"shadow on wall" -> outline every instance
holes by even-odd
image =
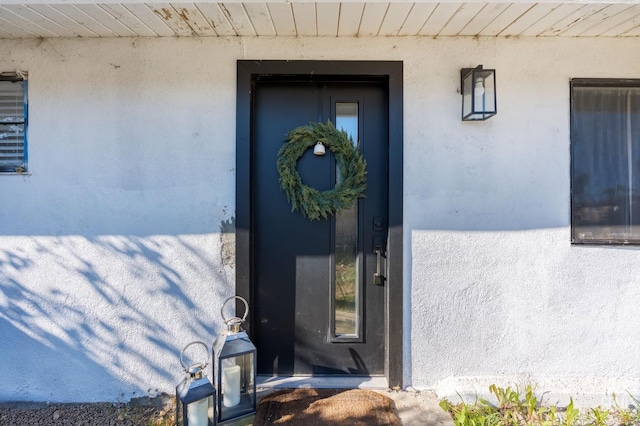
[[[212,338],[218,331],[218,311],[210,304],[225,297],[230,277],[226,276],[224,259],[214,247],[205,252],[208,243],[224,245],[225,231],[219,235],[134,237],[130,236],[103,236],[90,238],[79,236],[51,237],[19,237],[13,249],[0,249],[0,340],[3,344],[0,374],[4,383],[0,392],[0,400],[46,400],[62,402],[123,399],[140,396],[155,396],[156,391],[171,389],[180,377],[179,352],[189,340]],[[230,231],[231,221],[225,230]]]

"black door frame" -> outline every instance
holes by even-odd
[[[388,198],[389,223],[387,256],[386,307],[385,369],[389,387],[403,388],[403,176],[403,63],[399,61],[276,61],[270,60],[260,61],[238,60],[237,65],[236,133],[236,294],[243,297],[252,305],[252,218],[251,199],[252,133],[252,99],[255,80],[262,78],[286,78],[292,76],[327,76],[337,80],[370,79],[383,80],[388,83],[389,113],[389,138],[388,171],[389,175]],[[250,335],[253,329],[250,316],[246,328]]]

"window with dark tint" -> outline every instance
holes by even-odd
[[[596,80],[576,79],[571,81],[571,193],[572,243],[613,244],[640,244],[640,80]]]
[[[27,82],[22,77],[6,73],[0,74],[0,173],[23,173],[27,171],[27,149],[26,144],[27,110],[26,92]]]

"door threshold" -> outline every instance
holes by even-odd
[[[384,376],[352,377],[341,377],[337,376],[331,377],[293,376],[257,376],[257,386],[261,388],[268,389],[299,388],[328,388],[351,389],[357,388],[362,389],[388,389],[388,379]]]

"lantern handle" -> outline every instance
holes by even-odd
[[[226,325],[227,324],[233,320],[237,320],[242,323],[245,322],[249,309],[248,303],[243,297],[239,296],[233,296],[227,299],[226,299],[222,306],[221,311],[221,315]],[[229,319],[225,318],[224,313],[224,308],[229,301],[234,300],[234,299],[238,299],[242,301],[243,302],[245,306],[245,310],[244,314],[242,318],[236,317],[231,318]]]
[[[200,370],[204,370],[204,369],[208,364],[208,360],[211,356],[209,348],[204,342],[198,341],[192,341],[183,348],[180,354],[180,363],[187,373],[192,367],[197,366]],[[206,349],[207,353],[207,359],[204,363],[200,363],[194,364],[189,366],[185,365],[184,356],[186,350],[190,347],[197,345],[201,345]]]

